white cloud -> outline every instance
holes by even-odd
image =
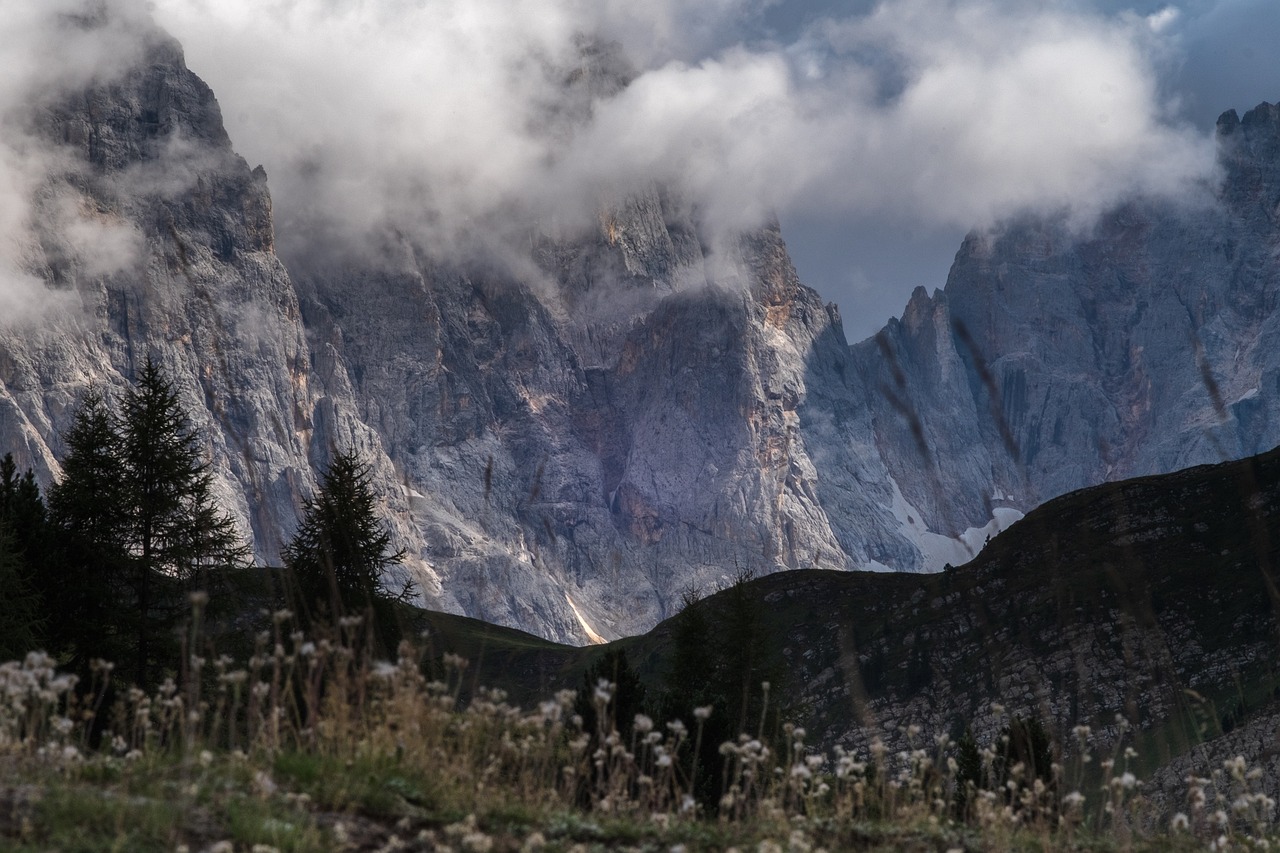
[[[581,0],[443,0],[380,2],[317,0],[157,0],[157,16],[186,43],[191,63],[217,90],[238,148],[268,167],[285,241],[294,225],[361,234],[386,222],[423,229],[440,249],[472,241],[478,232],[501,231],[511,211],[526,219],[586,222],[599,195],[652,179],[678,181],[714,221],[728,228],[758,222],[771,211],[887,212],[927,222],[980,225],[1025,209],[1069,209],[1084,217],[1131,191],[1176,192],[1211,166],[1210,141],[1170,123],[1158,99],[1154,43],[1171,12],[1145,19],[990,0],[895,0],[862,17],[822,21],[794,45],[714,45],[762,5],[736,1],[638,4]],[[547,132],[551,114],[586,110],[567,103],[562,86],[583,32],[617,38],[636,65],[636,80],[617,96],[597,102],[592,116],[569,135]]]
[[[1173,6],[1166,6],[1160,10],[1147,16],[1146,21],[1151,30],[1156,33],[1164,33],[1177,24],[1181,17],[1181,11]]]
[[[76,265],[79,273],[90,278],[105,277],[131,268],[141,255],[145,240],[134,224],[117,215],[102,214],[82,199],[64,193],[50,202],[50,228],[58,235],[66,252]]]
[[[1020,210],[1066,208],[1086,216],[1132,192],[1177,193],[1191,180],[1205,175],[1212,162],[1210,142],[1184,127],[1170,124],[1158,96],[1149,31],[1129,16],[1109,18],[1013,4],[905,0],[880,6],[869,18],[832,27],[833,41],[847,50],[869,44],[894,53],[904,84],[898,95],[885,104],[857,103],[845,112],[843,157],[872,167],[843,186],[851,196],[922,218],[958,224],[982,224]]]
[[[114,14],[103,24],[101,4],[79,0],[41,0],[41,2],[6,2],[0,22],[0,142],[0,327],[34,321],[71,303],[68,293],[51,291],[44,285],[46,255],[32,227],[39,206],[68,261],[87,275],[105,275],[127,264],[137,244],[133,229],[78,206],[76,196],[55,180],[79,167],[35,131],[34,124],[43,119],[41,110],[55,103],[58,98],[96,82],[107,81],[138,59],[140,48],[138,18],[144,12],[135,0],[121,0]]]
[[[886,0],[866,14],[820,20],[789,45],[752,41],[745,35],[768,0],[668,0],[646,3],[600,0],[153,0],[154,16],[185,45],[191,67],[215,88],[236,148],[268,169],[282,241],[359,239],[394,225],[441,252],[493,251],[536,227],[587,225],[601,200],[655,180],[676,183],[716,228],[756,225],[768,216],[885,215],[932,225],[983,225],[1024,210],[1069,210],[1082,220],[1131,192],[1179,192],[1212,167],[1210,141],[1170,121],[1156,86],[1161,48],[1177,17],[1170,10],[1150,16],[1086,12],[1074,3],[1025,4],[1006,0]],[[50,25],[83,0],[17,0],[0,33],[0,117],[28,107],[33,99],[71,90],[136,58],[140,0],[114,0],[127,8],[121,22],[92,34]],[[31,193],[54,166],[8,123],[0,139],[0,224],[6,236],[20,232]],[[626,88],[611,84],[604,66],[575,76],[586,34],[617,40],[633,67]],[[19,252],[0,248],[0,263],[22,280]],[[75,234],[104,236],[92,217]]]

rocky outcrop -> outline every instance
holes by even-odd
[[[1144,766],[1156,766],[1263,707],[1273,697],[1275,632],[1280,621],[1275,584],[1280,539],[1280,449],[1250,459],[1097,486],[1062,496],[1036,509],[963,568],[921,577],[844,573],[790,573],[763,578],[750,588],[766,603],[761,632],[780,656],[794,712],[817,742],[865,748],[878,737],[895,750],[909,748],[908,727],[919,726],[919,743],[971,729],[981,743],[991,743],[1012,717],[1040,720],[1069,751],[1074,725],[1092,726],[1095,755],[1102,756],[1141,730]],[[1246,736],[1194,753],[1197,764],[1261,741],[1263,729],[1251,728]],[[671,654],[673,629],[664,625],[643,641],[634,657],[647,660],[645,643]],[[711,619],[729,600],[714,598],[701,604]],[[1250,745],[1249,761],[1269,759],[1268,752]]]
[[[1047,499],[1090,484],[1251,455],[1280,443],[1280,364],[1277,360],[1280,222],[1280,110],[1266,103],[1239,119],[1233,111],[1218,121],[1222,184],[1183,202],[1136,200],[1111,212],[1085,234],[1056,221],[1022,221],[992,234],[971,234],[958,253],[945,289],[930,296],[918,289],[900,320],[892,321],[878,338],[854,347],[869,391],[879,388],[890,405],[874,404],[877,446],[904,493],[936,530],[955,526],[955,518],[981,520],[987,506],[1004,502],[1025,511]]]
[[[1280,715],[1273,706],[1227,733],[1207,740],[1159,768],[1142,787],[1143,795],[1155,804],[1159,813],[1167,821],[1180,812],[1203,833],[1219,829],[1213,815],[1220,810],[1233,814],[1242,825],[1247,821],[1249,812],[1235,813],[1234,808],[1242,797],[1268,796],[1274,803],[1280,794],[1280,752],[1276,745],[1280,737]],[[1204,802],[1197,809],[1196,788],[1204,795]],[[1262,802],[1253,804],[1261,811]]]
[[[808,434],[827,427],[806,423],[806,364],[815,347],[839,370],[849,359],[837,316],[797,281],[776,227],[739,240],[733,265],[743,281],[715,280],[705,270],[707,249],[698,242],[696,223],[677,218],[670,200],[655,190],[602,217],[600,232],[573,243],[543,245],[538,257],[558,288],[548,295],[496,273],[439,266],[413,246],[402,247],[400,266],[361,267],[298,273],[308,324],[317,337],[338,341],[366,422],[375,428],[414,491],[413,523],[424,531],[428,557],[465,613],[507,624],[539,627],[556,637],[617,636],[643,631],[678,608],[684,590],[714,588],[742,571],[808,567],[848,568],[855,565],[821,504],[818,472],[807,451]],[[878,513],[886,532],[897,523],[887,510]],[[830,422],[831,400],[812,408]],[[864,499],[858,508],[875,519],[878,511]]]

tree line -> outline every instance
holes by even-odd
[[[43,647],[73,671],[86,671],[94,659],[113,660],[138,687],[155,684],[176,659],[176,631],[190,612],[190,596],[252,567],[252,554],[232,519],[213,496],[214,479],[199,430],[194,429],[173,384],[150,358],[139,371],[136,383],[115,401],[95,389],[84,395],[66,435],[61,478],[43,496],[31,470],[19,475],[11,454],[0,460],[0,661]],[[304,627],[321,628],[349,615],[366,616],[374,639],[393,653],[398,639],[393,604],[414,594],[409,584],[394,592],[383,585],[385,570],[403,560],[378,516],[370,469],[353,451],[335,453],[314,496],[304,502],[300,526],[283,552],[284,571],[259,570],[279,577],[278,596],[296,611]]]

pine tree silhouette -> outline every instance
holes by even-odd
[[[305,503],[303,522],[284,551],[284,560],[301,594],[301,603],[312,619],[322,622],[335,620],[346,614],[367,614],[380,624],[380,638],[389,653],[394,651],[393,602],[409,600],[416,592],[409,582],[394,592],[385,585],[385,570],[402,562],[405,552],[392,549],[391,537],[379,518],[370,469],[353,450],[336,454],[323,476],[319,492]]]
[[[134,678],[139,685],[148,686],[173,627],[188,608],[187,593],[201,585],[205,571],[246,566],[251,553],[241,540],[233,520],[217,504],[212,494],[213,476],[201,450],[200,435],[192,427],[172,383],[149,357],[139,373],[137,384],[124,395],[119,416],[112,415],[103,396],[93,391],[84,400],[66,437],[68,449],[62,480],[50,491],[51,520],[69,539],[62,571],[64,581],[92,590],[93,597],[75,602],[86,624],[72,630],[78,657],[95,656],[127,646],[134,660]],[[87,647],[100,642],[104,648]]]

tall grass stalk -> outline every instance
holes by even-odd
[[[1101,790],[1086,791],[1092,731],[1078,726],[1068,749],[1068,773],[1056,762],[1048,775],[1021,761],[1008,767],[1008,745],[990,744],[981,752],[981,779],[960,778],[956,742],[911,728],[899,753],[874,738],[866,750],[821,752],[807,745],[805,729],[789,724],[776,744],[757,731],[720,745],[720,797],[709,810],[694,804],[699,778],[714,769],[698,763],[710,707],[690,709],[696,727],[637,715],[625,741],[612,714],[614,684],[603,681],[596,687],[596,732],[584,731],[569,690],[526,710],[510,704],[502,690],[482,690],[461,701],[466,660],[445,654],[441,679],[431,679],[420,651],[404,642],[393,662],[373,659],[370,626],[355,616],[311,637],[294,629],[292,613],[276,611],[244,663],[213,653],[203,632],[204,597],[196,595],[175,674],[151,693],[117,684],[111,703],[113,666],[95,661],[90,684],[81,686],[39,651],[0,667],[0,776],[44,791],[23,822],[0,821],[0,836],[39,849],[56,841],[58,792],[98,790],[103,808],[118,810],[118,837],[105,839],[102,848],[149,844],[154,835],[170,845],[219,842],[208,829],[259,839],[265,849],[337,849],[364,843],[349,836],[361,822],[479,850],[496,835],[549,838],[606,832],[707,845],[751,844],[765,850],[834,847],[871,825],[882,838],[930,837],[939,845],[980,846],[987,849],[1161,846],[1167,844],[1273,843],[1277,836],[1275,802],[1262,792],[1262,773],[1239,758],[1208,777],[1189,779],[1186,805],[1173,818],[1155,813],[1130,767],[1136,754],[1118,746],[1104,762]],[[165,801],[182,805],[171,831],[160,832]],[[138,803],[147,804],[146,831],[127,828]]]

